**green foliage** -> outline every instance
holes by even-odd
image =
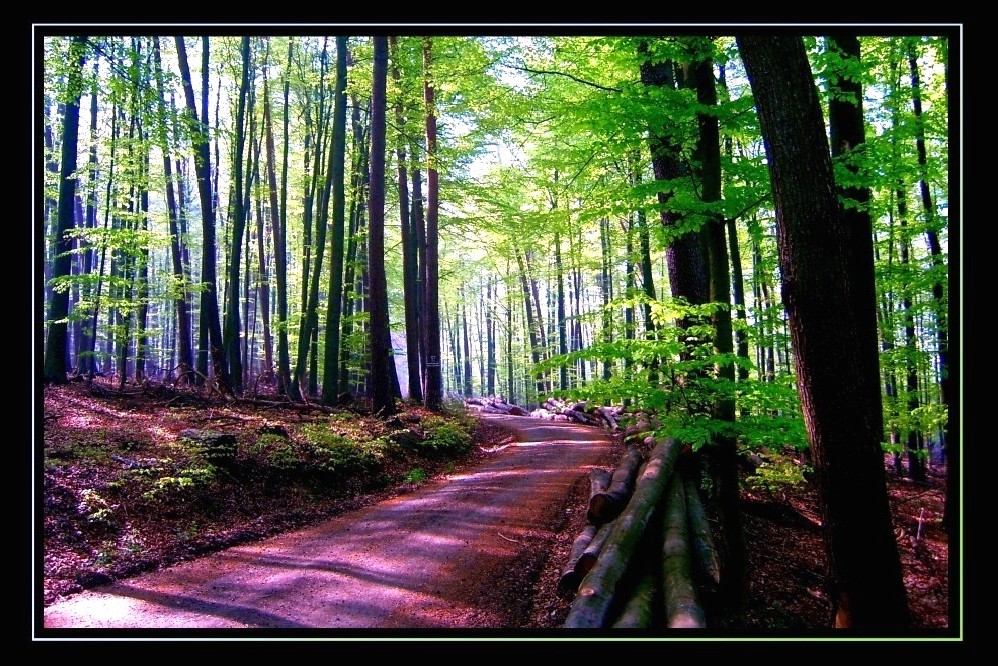
[[[143,497],[153,502],[165,505],[193,497],[197,491],[205,489],[216,479],[216,469],[212,464],[193,462],[187,466],[180,469],[173,474],[159,477],[152,480],[150,488],[143,493]]]
[[[353,477],[372,475],[380,471],[385,452],[388,445],[387,440],[380,439],[361,443],[355,442],[320,425],[311,424],[302,428],[302,435],[310,447],[309,454],[311,468],[328,480],[338,482]]]
[[[296,450],[293,442],[282,436],[268,433],[262,434],[250,448],[252,453],[262,456],[267,464],[283,471],[293,471],[301,468],[302,460]]]
[[[746,480],[750,487],[757,488],[764,488],[768,490],[776,490],[785,485],[797,485],[805,482],[805,476],[806,468],[787,456],[775,454],[770,454]]]
[[[421,483],[427,479],[427,473],[421,468],[416,467],[408,472],[405,477],[405,482],[415,484]]]
[[[420,444],[420,452],[428,457],[437,458],[447,458],[460,456],[470,452],[472,445],[471,439],[468,433],[461,425],[454,423],[444,423],[438,426],[428,429],[426,439]]]

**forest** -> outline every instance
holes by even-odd
[[[43,77],[36,84],[39,204],[35,239],[43,253],[40,377],[47,389],[77,382],[113,391],[162,384],[219,399],[355,408],[384,421],[411,403],[437,412],[472,397],[491,397],[532,410],[552,396],[654,415],[656,428],[694,452],[720,545],[725,598],[737,599],[749,574],[739,497],[749,483],[771,489],[809,484],[818,492],[833,626],[892,630],[911,626],[886,486],[888,476],[923,485],[944,472],[945,510],[933,519],[954,543],[960,521],[959,359],[959,294],[951,294],[950,217],[960,224],[948,151],[959,98],[949,87],[959,68],[957,35],[951,28],[899,34],[836,27],[823,34],[420,35],[210,34],[45,34],[36,45]]]

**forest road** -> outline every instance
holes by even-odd
[[[504,604],[504,595],[526,582],[516,580],[517,567],[563,522],[572,488],[583,482],[588,487],[588,473],[593,467],[613,465],[616,448],[604,430],[526,417],[488,415],[519,432],[521,441],[509,445],[484,464],[425,486],[409,494],[350,512],[315,526],[233,548],[172,567],[81,593],[44,609],[43,629],[225,629],[229,628],[328,629],[392,628],[403,629],[507,628],[518,622]]]

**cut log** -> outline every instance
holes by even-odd
[[[564,409],[561,413],[573,421],[585,425],[595,425],[593,419],[586,414],[584,412],[572,409]]]
[[[603,407],[599,407],[596,411],[605,421],[609,430],[616,431],[620,429],[618,422],[610,409]]]
[[[590,471],[590,499],[594,496],[604,491],[608,488],[613,474],[609,471],[601,468],[597,468]]]
[[[687,507],[683,485],[678,477],[670,485],[667,502],[664,513],[664,524],[662,554],[662,567],[666,625],[669,628],[703,628],[707,625],[704,612],[698,601],[692,579],[691,569],[690,543],[687,525]]]
[[[576,564],[581,556],[596,534],[598,527],[588,522],[574,541],[566,565],[563,569],[558,585],[558,592],[562,594],[574,594],[582,578],[576,571]]]
[[[629,446],[615,469],[609,486],[607,490],[591,497],[587,513],[588,520],[597,525],[601,525],[615,518],[627,504],[634,490],[639,467],[642,461],[641,452],[635,447]]]
[[[599,527],[598,531],[577,560],[574,566],[575,571],[580,581],[593,568],[608,537],[613,528],[614,520]]]
[[[657,579],[654,568],[646,557],[641,574],[617,619],[613,624],[613,628],[623,628],[648,629],[654,627],[655,617],[655,601],[658,590]]]
[[[684,488],[691,545],[691,553],[694,559],[694,568],[705,582],[713,586],[719,585],[720,579],[720,571],[719,560],[713,538],[711,527],[709,523],[694,482],[689,479],[684,479]]]
[[[598,628],[607,626],[609,613],[617,587],[627,570],[631,559],[670,478],[673,474],[679,447],[672,438],[663,438],[655,447],[637,482],[633,496],[615,523],[596,563],[583,580],[563,626],[569,628]]]

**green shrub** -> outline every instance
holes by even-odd
[[[295,449],[294,444],[285,437],[275,434],[268,433],[260,436],[255,444],[251,446],[251,451],[263,457],[265,463],[282,471],[292,471],[300,468],[302,464],[301,458]]]
[[[407,473],[405,480],[408,483],[420,483],[426,480],[427,476],[426,472],[420,468],[414,468]]]
[[[348,439],[321,426],[310,425],[303,428],[303,433],[311,448],[311,455],[313,459],[313,468],[322,475],[332,480],[340,481],[351,477],[376,473],[380,471],[386,440],[381,439],[359,444]]]
[[[421,444],[420,449],[423,454],[431,457],[442,458],[454,457],[466,454],[471,451],[472,443],[469,433],[456,423],[446,422],[428,430],[427,437]]]

